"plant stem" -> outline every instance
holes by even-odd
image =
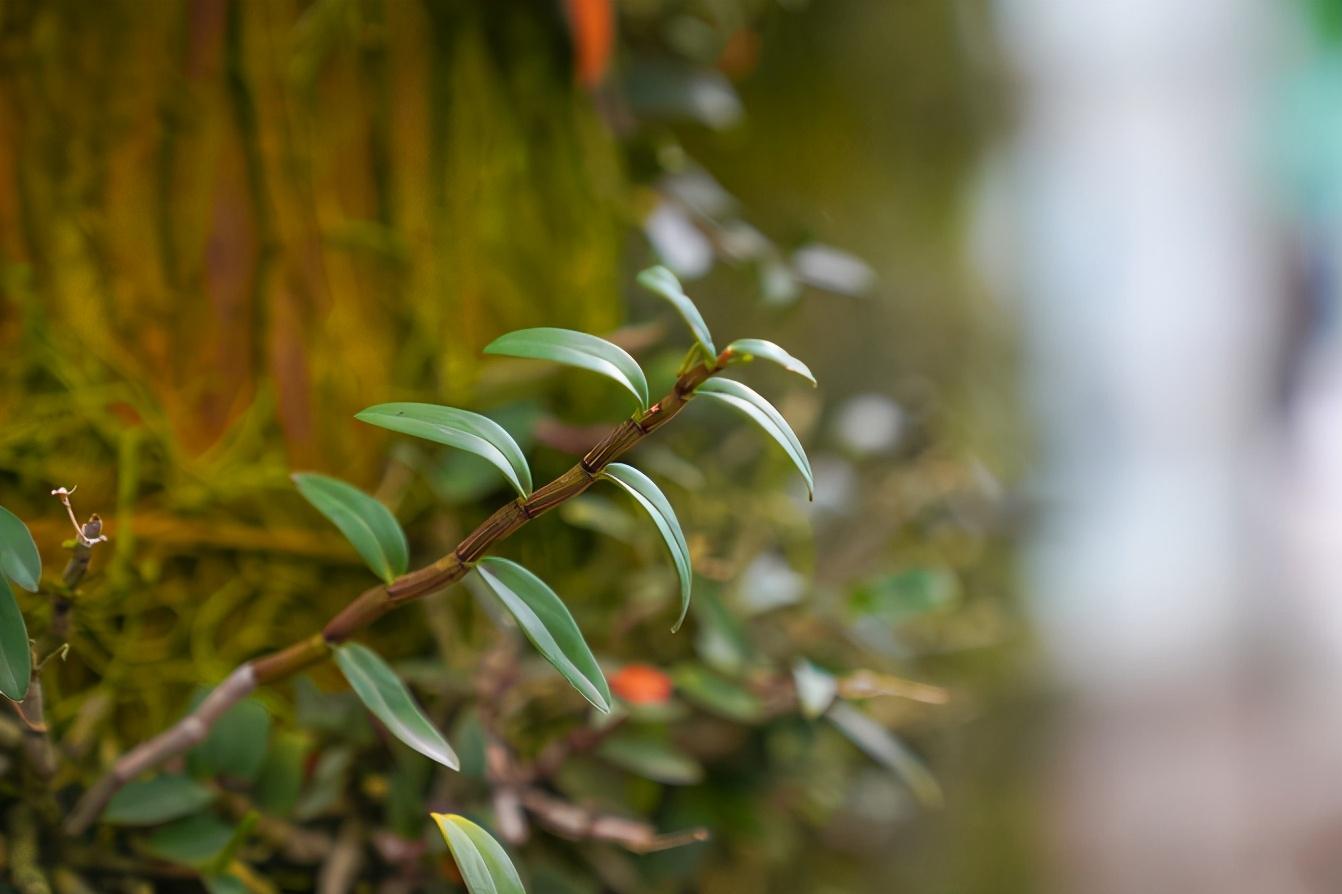
[[[62,581],[64,589],[53,595],[50,630],[38,644],[32,669],[28,694],[22,705],[22,713],[26,722],[25,739],[25,752],[29,766],[43,783],[49,783],[57,770],[57,750],[53,748],[45,716],[45,699],[40,673],[45,662],[60,649],[68,636],[74,592],[88,570],[93,547],[107,539],[102,534],[102,521],[96,513],[81,527],[77,522],[67,492],[62,488],[56,492],[69,514],[77,534],[71,557],[63,573]]]
[[[63,827],[69,836],[82,835],[97,818],[113,795],[133,778],[202,742],[215,720],[260,685],[274,683],[326,658],[332,646],[348,639],[396,607],[438,591],[461,579],[478,559],[527,522],[585,491],[603,468],[680,412],[700,384],[726,367],[726,355],[684,372],[667,395],[642,414],[616,427],[571,469],[523,499],[510,501],[487,518],[449,554],[428,565],[365,591],[333,618],[322,631],[277,652],[242,664],[191,712],[173,726],[128,752],[79,800]]]
[[[51,894],[51,888],[41,868],[40,851],[37,826],[30,807],[23,804],[17,804],[10,811],[8,819],[11,836],[10,854],[11,878],[19,894]]]

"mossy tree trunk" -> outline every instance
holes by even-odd
[[[8,357],[5,376],[37,378],[81,395],[77,410],[93,433],[132,418],[193,474],[238,473],[240,479],[315,463],[371,476],[378,438],[350,439],[349,414],[369,402],[394,396],[469,400],[480,345],[509,327],[547,323],[600,330],[616,323],[615,287],[625,187],[617,147],[572,78],[560,7],[546,3],[388,2],[384,0],[177,0],[152,3],[12,0],[0,4],[0,344]],[[279,428],[285,455],[266,449]],[[24,414],[12,405],[0,408],[7,419]]]

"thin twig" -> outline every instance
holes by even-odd
[[[556,834],[572,840],[590,840],[614,843],[632,852],[642,854],[665,850],[697,842],[707,841],[711,836],[706,829],[700,827],[673,833],[661,834],[648,823],[591,810],[553,796],[539,789],[527,787],[520,790],[521,803],[547,828]]]
[[[696,388],[727,365],[726,353],[679,376],[671,392],[646,411],[622,423],[567,472],[525,497],[507,503],[486,519],[450,553],[427,566],[365,591],[329,622],[324,630],[280,651],[240,666],[192,712],[172,727],[118,759],[110,771],[82,796],[63,827],[68,835],[81,835],[96,820],[113,794],[140,773],[158,765],[202,740],[216,718],[260,684],[276,682],[328,657],[331,646],[344,641],[397,607],[439,591],[462,578],[477,560],[521,526],[590,488],[601,470],[677,415],[692,397]]]
[[[231,707],[256,689],[256,680],[252,665],[248,663],[239,667],[204,699],[197,708],[165,732],[133,749],[117,761],[110,772],[83,796],[67,820],[67,830],[76,835],[94,821],[116,791],[143,772],[203,741],[214,722]]]
[[[357,821],[350,820],[343,824],[337,838],[335,845],[323,863],[318,876],[317,888],[318,894],[348,894],[353,888],[365,861],[365,855],[363,849],[363,833]]]
[[[475,685],[479,721],[485,737],[486,775],[492,789],[492,802],[498,833],[508,843],[515,846],[525,843],[529,836],[529,828],[517,791],[517,772],[515,760],[499,729],[499,707],[518,677],[516,638],[506,634],[500,636],[496,645],[485,654],[477,669]]]

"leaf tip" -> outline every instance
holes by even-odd
[[[670,629],[672,634],[678,633],[683,626],[688,616],[690,605],[690,594],[686,590],[683,594],[681,611],[679,616]]]
[[[644,269],[637,274],[636,279],[640,285],[653,290],[659,290],[673,284],[679,288],[679,280],[668,268],[659,264]]]

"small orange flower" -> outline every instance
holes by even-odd
[[[626,665],[610,679],[611,690],[620,698],[632,704],[663,704],[670,698],[673,683],[666,674],[652,665],[634,663]]]

